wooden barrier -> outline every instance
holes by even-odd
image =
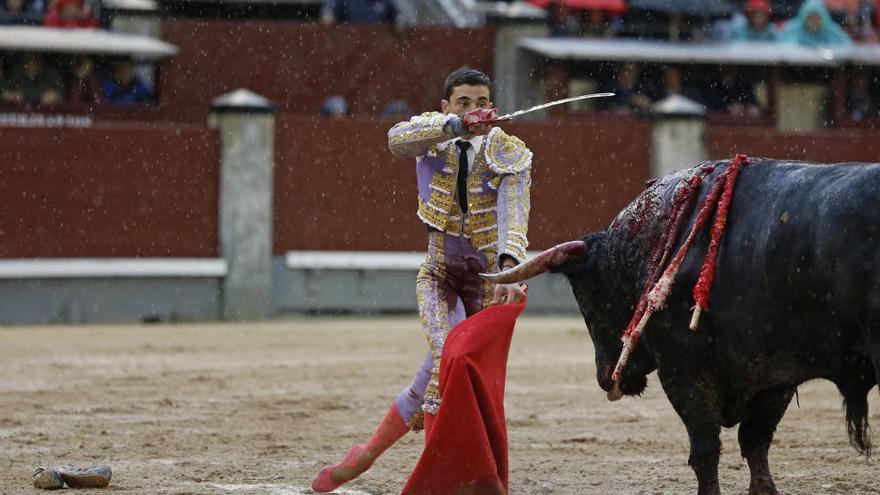
[[[0,148],[0,199],[0,258],[81,257],[216,257],[218,253],[217,227],[218,145],[216,133],[203,126],[99,126],[87,129],[53,128],[4,128]]]

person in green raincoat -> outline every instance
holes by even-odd
[[[843,46],[852,44],[852,40],[841,27],[834,22],[822,0],[806,0],[795,17],[788,21],[783,28],[779,36],[780,41],[810,46]]]

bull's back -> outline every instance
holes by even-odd
[[[765,160],[756,161],[744,168],[737,183],[726,232],[719,254],[718,270],[711,300],[712,318],[720,347],[734,353],[743,351],[782,367],[802,367],[805,374],[834,375],[842,356],[861,346],[866,323],[880,322],[880,196],[880,164],[848,164],[822,165]],[[694,274],[701,258],[687,270]]]
[[[855,309],[869,303],[880,259],[880,164],[852,164],[820,165],[766,160],[754,163],[744,168],[738,181],[720,257],[725,276],[736,277],[750,283],[750,290],[757,290],[771,302],[806,303],[823,306],[834,304]]]

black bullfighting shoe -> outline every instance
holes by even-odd
[[[82,468],[76,468],[72,466],[65,466],[60,469],[64,482],[71,488],[102,488],[108,486],[111,478],[111,468],[106,465],[98,465]]]
[[[51,490],[63,488],[64,482],[61,473],[57,470],[45,467],[41,467],[36,469],[33,475],[33,483],[36,488]]]

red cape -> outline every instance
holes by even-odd
[[[508,445],[503,401],[508,353],[516,319],[527,304],[523,303],[489,307],[456,325],[450,333],[444,346],[439,385],[442,403],[426,441],[423,453],[403,490],[402,495],[481,495],[506,494],[508,490]]]

